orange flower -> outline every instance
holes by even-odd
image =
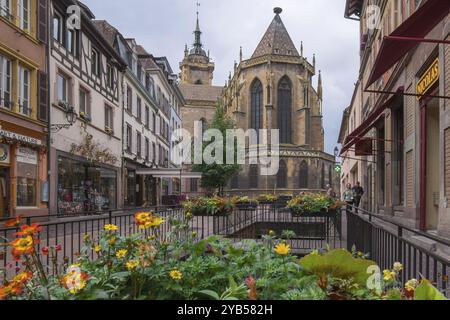
[[[18,216],[13,219],[11,219],[7,221],[4,223],[5,227],[15,227],[19,226],[21,222],[22,216]]]
[[[30,271],[26,271],[16,275],[13,279],[13,283],[20,284],[24,284],[28,282],[28,281],[32,279],[33,275],[34,274]]]
[[[39,224],[35,223],[29,226],[27,225],[22,225],[21,227],[21,231],[16,233],[15,235],[20,236],[34,236],[40,232],[41,232],[42,228]]]
[[[34,253],[35,249],[34,246],[35,242],[32,236],[27,236],[23,238],[18,238],[9,244],[13,247],[12,250],[12,254],[16,260],[18,260],[22,254],[30,254]]]
[[[0,286],[0,300],[3,300],[7,298],[11,293],[11,286],[9,285],[5,285],[7,286]]]

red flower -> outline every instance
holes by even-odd
[[[62,246],[59,244],[55,246],[55,250],[58,252],[62,250]]]
[[[18,216],[13,219],[11,219],[7,221],[4,223],[5,227],[15,227],[19,226],[21,222],[22,216]]]
[[[257,295],[256,281],[252,276],[248,276],[246,280],[246,284],[249,289],[248,292],[248,296],[249,300],[254,301],[258,300]]]
[[[39,224],[35,223],[29,226],[27,225],[22,225],[21,227],[21,231],[16,233],[15,235],[20,236],[34,236],[40,232],[41,232],[42,228]]]
[[[47,247],[43,247],[41,250],[43,255],[47,256],[49,253],[49,248]]]

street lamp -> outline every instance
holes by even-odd
[[[75,124],[78,115],[77,114],[74,107],[70,106],[64,105],[66,110],[66,118],[67,124],[51,124],[50,128],[52,132],[58,132],[63,129],[68,129]]]
[[[339,155],[339,150],[337,146],[336,146],[334,150],[334,155],[336,159]]]

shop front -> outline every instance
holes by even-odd
[[[16,131],[13,131],[13,126],[7,126],[5,121],[0,130],[0,218],[22,215],[29,216],[44,215],[48,213],[48,197],[47,168],[47,157],[46,148],[43,140],[33,137],[29,134],[23,134],[18,132],[22,128],[19,126],[15,126]]]
[[[58,213],[63,215],[80,214],[88,212],[108,211],[117,209],[117,181],[118,173],[116,168],[90,162],[80,157],[61,153],[57,157],[57,166],[58,170],[57,185],[57,203]]]
[[[129,208],[134,207],[150,207],[157,205],[156,197],[157,199],[156,190],[156,181],[153,177],[141,175],[136,172],[144,167],[140,165],[127,161],[126,161],[125,164],[125,168],[124,172],[125,176],[124,183],[125,181],[124,192],[124,206]]]

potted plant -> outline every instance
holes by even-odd
[[[222,216],[230,214],[234,208],[233,202],[219,197],[215,197],[209,198],[201,197],[183,203],[183,208],[187,214],[189,213],[195,216]]]
[[[293,198],[293,196],[288,194],[283,194],[277,197],[279,198],[276,201],[276,205],[278,208],[282,208],[286,207],[288,202]]]
[[[267,205],[274,204],[278,199],[279,198],[275,195],[269,194],[263,194],[265,195],[260,195],[258,198],[258,202],[263,205]]]
[[[252,199],[247,196],[243,197],[237,197],[233,199],[233,201],[238,209],[245,210],[256,210],[256,209],[258,205],[258,201],[254,199]]]
[[[105,131],[108,135],[112,136],[113,135],[113,131],[112,128],[111,128],[107,126],[106,128],[105,126]]]
[[[91,118],[90,115],[89,115],[84,112],[80,112],[79,115],[81,119],[87,122],[91,122]]]
[[[338,200],[329,197],[323,194],[317,193],[305,193],[293,198],[288,202],[287,207],[291,212],[295,216],[316,216],[331,215],[336,214],[337,210],[342,207],[342,203]]]

